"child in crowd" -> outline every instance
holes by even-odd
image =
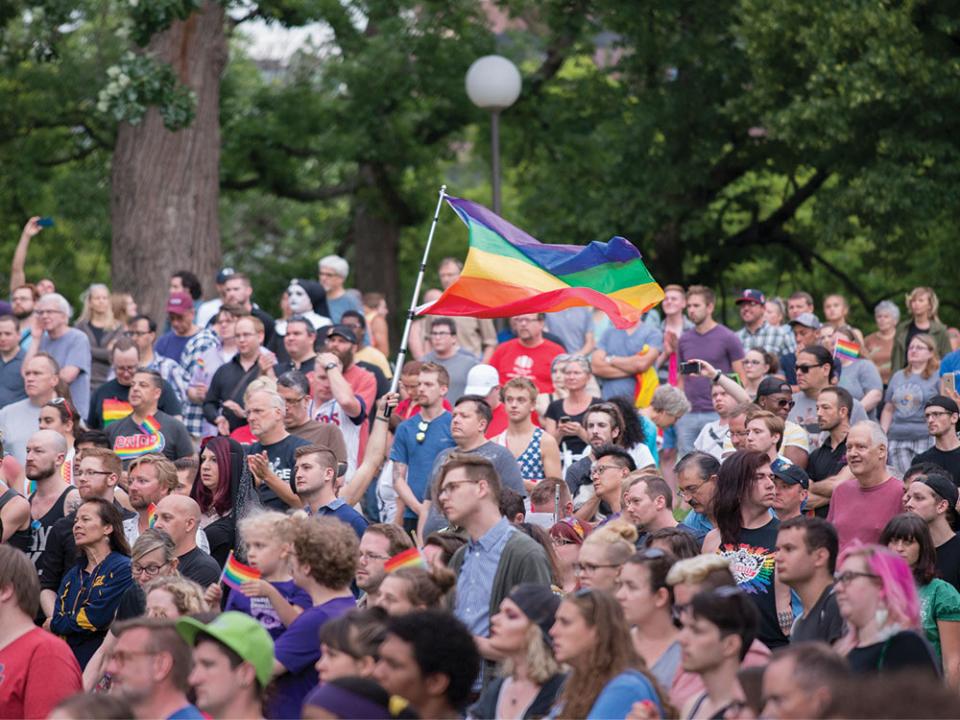
[[[302,612],[313,604],[308,593],[294,583],[289,568],[289,543],[286,536],[287,516],[275,510],[250,515],[239,523],[239,533],[246,548],[248,564],[261,572],[261,578],[244,583],[239,590],[229,589],[224,610],[242,612],[258,620],[271,635],[275,641]],[[212,604],[219,603],[223,590],[221,585],[211,585],[207,591],[207,601]]]

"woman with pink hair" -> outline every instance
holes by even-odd
[[[837,642],[836,649],[846,655],[851,668],[856,673],[890,672],[909,669],[925,670],[938,675],[940,671],[931,648],[920,632],[920,602],[909,565],[898,555],[879,545],[863,545],[855,541],[840,554],[835,580],[835,590],[839,609],[848,626],[847,634]]]

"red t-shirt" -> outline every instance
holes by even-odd
[[[885,482],[877,486],[866,489],[862,488],[854,477],[840,484],[835,488],[831,497],[827,520],[836,527],[839,538],[839,546],[841,551],[854,540],[867,544],[877,543],[883,529],[889,520],[903,511],[903,483],[892,476]]]
[[[82,691],[82,678],[80,668],[72,651],[63,640],[40,628],[35,628],[0,649],[0,718],[46,718],[55,706],[68,697]]]
[[[498,370],[501,385],[515,377],[527,377],[534,381],[540,393],[553,393],[553,387],[551,373],[551,363],[556,356],[565,353],[565,349],[552,341],[544,340],[536,347],[530,348],[523,346],[517,338],[498,345],[492,356],[489,364]]]

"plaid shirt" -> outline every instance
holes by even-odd
[[[755,333],[751,333],[745,326],[736,333],[742,344],[745,352],[751,349],[761,348],[778,356],[796,351],[796,342],[791,328],[787,325],[771,326],[764,320]]]
[[[194,382],[194,378],[208,384],[210,378],[205,375],[200,359],[208,350],[220,348],[220,340],[211,330],[203,329],[188,341],[181,355],[180,365],[182,370],[185,387]],[[189,433],[195,437],[200,437],[204,431],[204,418],[201,403],[190,402],[188,398],[184,397],[183,410],[183,421]],[[202,373],[204,378],[198,378]]]
[[[156,370],[166,382],[170,384],[182,406],[189,402],[186,391],[188,385],[187,378],[183,369],[177,362],[169,358],[155,353],[153,361],[146,366],[150,369]]]

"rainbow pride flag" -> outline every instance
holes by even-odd
[[[391,573],[402,568],[421,567],[426,567],[426,562],[418,548],[411,548],[392,557],[384,563],[384,569],[386,573]]]
[[[155,524],[157,519],[156,512],[156,505],[151,502],[147,509],[147,524],[148,528],[152,528]]]
[[[141,432],[134,435],[118,435],[114,442],[114,453],[123,460],[127,460],[151,453],[160,453],[165,447],[165,438],[161,431],[160,425],[154,416],[148,416],[138,427]]]
[[[133,408],[128,402],[115,398],[108,398],[103,401],[102,406],[102,414],[103,424],[105,428],[113,423],[123,419],[128,416],[133,412]]]
[[[860,353],[860,345],[854,342],[845,340],[841,338],[837,338],[835,345],[834,357],[843,357],[851,359],[855,359],[859,357]]]
[[[261,575],[260,571],[237,560],[232,550],[231,550],[222,571],[220,582],[234,589],[238,590],[243,583],[255,580],[260,579]]]
[[[647,270],[636,247],[624,238],[618,236],[605,243],[595,241],[585,246],[542,243],[481,205],[459,198],[447,197],[447,202],[469,228],[469,249],[461,276],[435,303],[418,308],[417,315],[465,316],[487,318],[508,317],[527,313],[554,312],[577,306],[595,307],[606,313],[617,328],[626,329],[639,322],[643,314],[663,299],[663,290]]]

